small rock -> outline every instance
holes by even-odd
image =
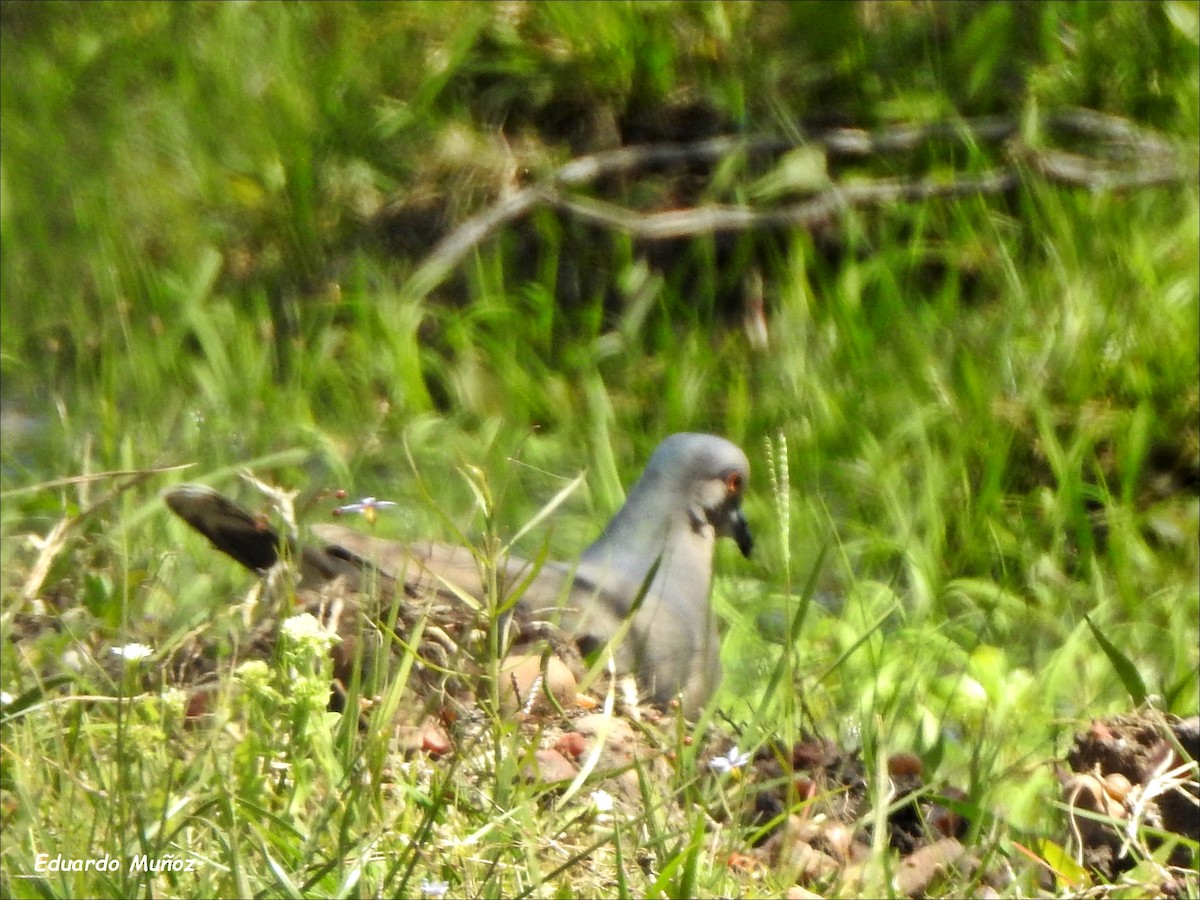
[[[500,695],[502,708],[509,713],[524,711],[541,714],[554,712],[554,704],[548,699],[552,696],[563,710],[574,708],[576,702],[577,686],[574,676],[566,665],[554,655],[547,658],[544,677],[541,656],[529,654],[517,654],[507,658],[502,665],[500,672]]]
[[[943,838],[919,849],[901,861],[893,880],[893,885],[897,893],[909,896],[923,896],[936,878],[952,867],[960,867],[972,872],[974,863],[963,846],[955,838]]]
[[[820,836],[821,828],[820,824],[793,814],[789,816],[784,828],[772,838],[773,847],[769,850],[769,855],[774,866],[795,871],[797,880],[807,882],[821,879],[839,870],[839,863],[833,856],[815,848],[810,842]]]
[[[548,783],[571,780],[576,776],[577,770],[574,764],[555,749],[540,749],[535,751],[533,765],[525,769],[525,776],[540,783]]]
[[[586,740],[583,735],[576,732],[569,732],[561,735],[555,743],[554,748],[568,758],[573,759],[577,759],[583,754],[586,749]]]
[[[799,885],[793,885],[786,890],[784,897],[788,900],[823,900],[823,896]]]
[[[438,722],[429,717],[417,725],[405,724],[398,726],[396,734],[397,743],[400,750],[407,753],[419,751],[438,757],[450,751],[452,744],[446,731]]]

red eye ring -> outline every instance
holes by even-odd
[[[731,471],[725,475],[724,482],[728,493],[733,494],[739,494],[743,486],[743,479],[741,473],[736,471]]]

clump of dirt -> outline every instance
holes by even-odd
[[[925,895],[939,878],[953,871],[999,886],[998,876],[982,871],[979,856],[961,842],[969,828],[967,795],[958,788],[926,781],[923,762],[913,753],[897,753],[886,759],[885,796],[877,796],[869,786],[872,779],[858,751],[841,748],[829,739],[806,737],[789,748],[765,748],[752,763],[753,777],[764,787],[756,793],[748,819],[765,827],[754,853],[765,865],[794,871],[798,884],[817,886],[834,880],[849,889],[862,885],[866,866],[876,843],[875,827],[882,823],[884,844],[899,854],[892,885],[898,894],[913,896]],[[887,804],[887,812],[880,818],[874,814],[877,803]]]
[[[1070,825],[1081,849],[1084,864],[1109,880],[1134,866],[1138,855],[1129,851],[1142,826],[1183,836],[1193,842],[1200,841],[1200,783],[1197,779],[1196,759],[1200,758],[1200,715],[1184,719],[1151,710],[1093,721],[1087,730],[1078,734],[1059,777],[1070,812]],[[1168,863],[1177,866],[1195,866],[1195,853],[1181,844],[1173,849]],[[1150,850],[1162,844],[1160,839],[1148,838]]]

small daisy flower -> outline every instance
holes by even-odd
[[[445,897],[449,889],[449,882],[427,879],[421,882],[419,888],[423,896],[439,900]]]
[[[590,805],[588,811],[593,817],[598,826],[607,826],[612,822],[615,805],[613,796],[602,788],[592,792],[589,797]]]
[[[611,794],[604,790],[599,789],[592,792],[590,796],[591,803],[595,807],[596,811],[602,814],[612,812],[614,808],[614,800]]]
[[[720,774],[727,774],[738,771],[747,765],[751,759],[751,754],[741,752],[735,744],[725,756],[718,756],[709,761],[709,767]]]
[[[13,695],[6,691],[0,691],[0,706],[7,706],[14,702],[16,698]]]
[[[138,662],[147,658],[153,654],[152,648],[142,643],[130,643],[119,647],[112,647],[110,651],[112,654],[124,660],[128,663]]]
[[[318,653],[324,653],[334,644],[340,642],[341,638],[336,632],[326,628],[310,613],[306,612],[289,617],[282,623],[281,628],[283,635],[297,645],[309,645]]]
[[[393,501],[381,500],[374,497],[366,497],[358,501],[338,507],[332,512],[336,516],[362,514],[369,524],[374,524],[379,511],[396,507],[397,503]]]

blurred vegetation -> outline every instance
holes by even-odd
[[[1200,222],[1195,181],[1114,191],[1062,186],[1028,171],[1012,191],[846,209],[813,227],[752,229],[651,242],[544,207],[500,230],[427,294],[410,288],[415,267],[460,224],[575,158],[625,146],[766,133],[796,140],[833,128],[879,129],[984,116],[1011,117],[1027,146],[1050,146],[1044,115],[1084,107],[1154,132],[1194,170],[1200,134],[1198,11],[1195,2],[1043,3],[30,3],[0,2],[0,360],[4,491],[84,471],[198,462],[188,477],[222,479],[243,463],[290,487],[335,487],[411,501],[395,531],[413,535],[440,527],[410,473],[407,452],[454,521],[479,524],[457,464],[484,466],[503,497],[497,526],[512,531],[585,464],[589,487],[557,516],[551,549],[567,557],[593,535],[657,440],[675,430],[719,431],[746,446],[756,473],[750,509],[762,550],[749,570],[724,557],[716,601],[729,622],[730,715],[754,719],[734,698],[759,694],[785,648],[773,644],[823,548],[820,589],[835,598],[809,612],[793,673],[820,727],[865,729],[864,739],[909,747],[972,774],[972,800],[1039,822],[1047,779],[1026,775],[1078,720],[1129,704],[1128,687],[1090,636],[1087,613],[1135,663],[1164,708],[1195,713],[1200,571]],[[204,574],[213,561],[163,555],[186,540],[146,489],[92,518],[47,574],[43,596],[62,606],[82,604],[118,630],[148,611],[183,629],[237,591],[237,573]],[[1006,147],[961,139],[857,159],[804,156],[658,168],[597,180],[588,194],[648,212],[715,203],[770,207],[817,185],[978,173],[1003,161]],[[68,489],[6,495],[3,511],[4,606],[12,607],[34,554],[18,537],[87,507],[85,494]],[[769,490],[767,443],[791,461],[774,493]],[[754,286],[761,275],[766,342],[755,338]],[[30,676],[6,661],[5,685]],[[1098,151],[1128,164],[1128,146]]]

